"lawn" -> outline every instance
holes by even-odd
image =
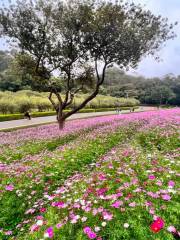
[[[86,240],[90,239],[103,240],[144,240],[148,239],[159,240],[171,240],[180,238],[179,228],[180,208],[178,195],[179,187],[179,156],[180,145],[179,136],[180,108],[175,109],[136,113],[70,121],[66,123],[65,129],[59,133],[57,124],[53,124],[8,132],[0,132],[0,239],[37,240],[47,239],[72,240]]]

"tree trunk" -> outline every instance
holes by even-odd
[[[62,130],[64,128],[65,124],[65,119],[61,118],[62,119],[58,119],[59,129],[60,130]]]
[[[59,127],[59,130],[62,130],[64,127],[65,123],[65,119],[63,115],[62,109],[60,107],[59,110],[57,112],[57,119]]]

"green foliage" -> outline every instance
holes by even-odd
[[[104,85],[101,89],[100,94],[109,94],[115,97],[132,97],[136,98],[143,104],[165,104],[180,105],[180,76],[175,77],[174,75],[165,75],[162,79],[158,78],[147,79],[147,78],[140,76],[135,76],[126,74],[121,70],[117,68],[110,68],[107,72]]]
[[[7,69],[12,59],[11,60],[12,57],[9,53],[4,51],[0,50],[0,73],[1,73]]]
[[[8,101],[5,99],[0,99],[0,112],[4,114],[7,114],[8,112],[12,114],[13,113],[14,113],[17,107],[15,104],[15,103],[12,102],[8,100]]]

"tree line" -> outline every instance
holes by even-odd
[[[146,78],[142,76],[135,76],[128,74],[115,67],[108,70],[106,75],[105,82],[101,90],[101,94],[107,95],[108,94],[115,97],[132,97],[137,99],[143,104],[154,104],[159,105],[163,104],[174,105],[180,105],[180,76],[176,76],[172,74],[168,74],[161,78],[157,77],[151,78]]]

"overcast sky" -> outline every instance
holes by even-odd
[[[137,74],[143,75],[147,77],[162,76],[166,74],[172,73],[176,75],[180,75],[180,4],[180,0],[129,0],[129,2],[140,3],[146,6],[144,7],[148,9],[149,9],[154,13],[158,15],[160,14],[165,17],[168,17],[170,22],[174,22],[178,20],[179,24],[177,27],[176,25],[175,31],[177,35],[177,37],[175,40],[171,40],[167,42],[166,46],[159,52],[159,55],[162,60],[161,62],[157,62],[151,57],[146,58],[141,61],[138,68],[134,70]],[[0,38],[0,49],[5,49],[5,45],[4,41]],[[0,0],[0,7],[4,1],[5,5],[8,1],[9,0]]]

